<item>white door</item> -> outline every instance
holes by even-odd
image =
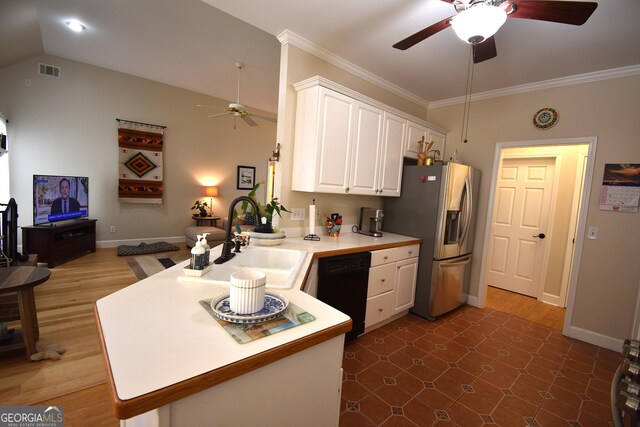
[[[492,220],[492,228],[490,240],[489,261],[486,276],[487,285],[531,296],[538,297],[544,278],[543,266],[545,257],[550,212],[552,199],[555,165],[555,158],[530,158],[526,159],[504,159],[498,176]]]

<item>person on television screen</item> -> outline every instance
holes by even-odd
[[[80,203],[74,197],[69,197],[70,185],[68,178],[62,178],[59,182],[60,197],[56,198],[53,202],[51,206],[51,214],[56,214],[76,211],[80,210]]]

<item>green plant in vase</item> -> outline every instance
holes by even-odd
[[[274,197],[270,202],[263,205],[256,199],[256,193],[261,183],[257,182],[248,194],[248,195],[256,204],[258,206],[260,218],[266,218],[266,223],[256,224],[255,232],[272,233],[274,232],[272,224],[273,215],[276,214],[281,217],[281,211],[290,212],[282,205],[277,197]],[[249,206],[249,202],[243,201],[240,208],[242,213],[246,213]],[[238,215],[237,211],[234,208],[234,220]],[[253,206],[251,208],[250,214],[255,214]]]
[[[196,200],[196,201],[192,207],[191,210],[198,210],[201,217],[206,217],[208,213],[207,214],[207,209],[208,205],[206,201]]]

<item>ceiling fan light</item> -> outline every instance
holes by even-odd
[[[462,11],[452,19],[451,25],[457,36],[462,40],[471,44],[476,44],[481,42],[494,35],[505,22],[507,18],[506,12],[498,7],[484,4],[478,4]]]

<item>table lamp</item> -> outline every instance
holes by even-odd
[[[205,195],[210,198],[210,204],[209,202],[210,212],[210,216],[213,216],[212,205],[212,198],[214,197],[218,197],[218,187],[216,186],[205,186]]]

